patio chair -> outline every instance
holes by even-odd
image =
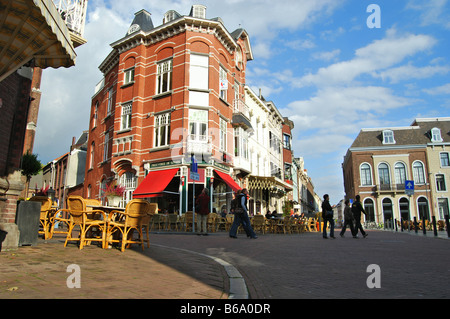
[[[119,218],[119,221],[111,220],[109,222],[108,232],[107,236],[109,242],[121,242],[121,250],[122,252],[132,244],[140,244],[144,251],[143,226],[144,222],[148,221],[150,206],[148,201],[141,199],[134,199],[126,205],[125,212],[117,211],[113,211],[109,214],[115,214],[124,218]],[[133,240],[133,233],[135,229],[138,233],[138,238]],[[112,237],[117,231],[121,237],[121,238],[116,239]]]
[[[105,212],[98,210],[87,211],[85,203],[82,197],[78,196],[69,196],[67,199],[67,203],[68,209],[63,209],[57,212],[62,212],[66,211],[70,214],[69,227],[64,247],[66,247],[69,241],[79,241],[79,249],[81,250],[85,245],[89,245],[91,241],[102,242],[102,248],[106,248],[106,237],[108,217]],[[73,231],[76,225],[80,227],[80,233],[78,237],[73,237]],[[101,235],[95,234],[92,231],[94,227],[100,231]],[[101,218],[93,219],[89,217],[97,215]]]
[[[253,215],[252,221],[251,219],[253,229],[255,232],[259,232],[258,231],[264,234],[265,234],[266,223],[265,218],[263,215],[255,215],[254,217]]]

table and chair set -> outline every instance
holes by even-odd
[[[66,234],[66,239],[64,245],[65,248],[69,242],[74,241],[78,242],[81,249],[92,242],[98,242],[104,249],[109,248],[118,243],[122,252],[132,244],[139,244],[144,251],[144,242],[149,248],[149,226],[152,215],[156,213],[157,209],[157,205],[141,199],[134,199],[127,204],[125,208],[102,206],[99,200],[85,199],[79,196],[69,196],[66,201],[67,208],[63,209],[58,209],[52,205],[52,200],[46,197],[36,196],[29,200],[41,202],[40,225],[39,234],[42,234],[44,239],[48,240],[52,238],[54,234],[61,233]],[[137,239],[133,235],[135,230],[138,234]]]

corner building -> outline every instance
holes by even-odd
[[[176,212],[184,212],[192,209],[193,181],[188,177],[193,154],[198,164],[199,181],[195,181],[195,193],[199,194],[203,187],[225,190],[222,199],[231,197],[231,192],[239,187],[233,168],[234,154],[234,129],[239,128],[245,131],[252,129],[246,113],[244,97],[246,62],[253,59],[249,36],[243,28],[229,33],[220,18],[206,19],[206,6],[193,5],[189,15],[183,16],[173,10],[166,12],[162,25],[154,27],[150,13],[145,10],[138,11],[125,36],[112,44],[112,50],[99,67],[105,77],[96,87],[92,100],[84,191],[85,196],[92,198],[102,198],[102,191],[109,183],[116,181],[127,188],[122,205],[133,198],[149,198],[153,201],[157,201],[161,209]],[[211,205],[217,209],[221,205],[219,196],[212,196]]]

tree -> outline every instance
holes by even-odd
[[[32,176],[36,175],[41,171],[42,167],[42,166],[41,162],[37,159],[37,155],[35,154],[31,154],[28,152],[22,156],[22,167],[21,169],[22,173],[26,178],[26,190],[25,197],[28,197],[29,183]]]

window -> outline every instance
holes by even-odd
[[[119,182],[124,188],[125,186],[125,191],[123,197],[123,202],[121,206],[125,207],[128,202],[132,200],[132,195],[136,187],[136,184],[137,178],[134,173],[130,172],[127,172],[120,176]]]
[[[226,101],[227,97],[228,84],[227,75],[227,71],[222,67],[220,67],[219,72],[219,86],[220,98]]]
[[[192,17],[197,18],[205,19],[206,17],[206,7],[202,5],[194,5],[192,6],[191,15]]]
[[[363,164],[362,164],[360,169],[361,181],[361,185],[364,186],[372,185],[371,170],[369,164],[365,163]]]
[[[423,164],[420,162],[414,162],[413,165],[413,175],[415,184],[425,184],[425,177]]]
[[[166,146],[170,144],[170,113],[168,112],[155,116],[155,137],[154,146],[157,147]]]
[[[164,61],[157,64],[157,83],[156,94],[162,94],[168,92],[170,92],[172,88],[172,59],[171,59]]]
[[[390,179],[389,168],[387,164],[385,163],[381,163],[378,168],[380,185],[390,185]]]
[[[283,134],[283,144],[284,148],[289,149],[287,150],[291,150],[291,136],[287,134]]]
[[[448,167],[450,166],[449,153],[447,152],[442,152],[444,153],[440,153],[440,157],[441,167]]]
[[[383,144],[395,144],[394,135],[394,134],[392,130],[384,130],[383,133]]]
[[[189,131],[190,137],[189,135],[190,140],[202,142],[207,142],[208,140],[207,132],[208,122],[208,110],[189,109]]]
[[[446,191],[446,189],[445,178],[443,174],[437,174],[436,177],[436,185],[437,191]]]
[[[108,98],[107,111],[107,115],[110,115],[112,110],[113,100],[113,90],[112,86],[109,90],[108,88]]]
[[[93,169],[94,165],[94,156],[95,148],[95,144],[96,143],[92,142],[91,146],[89,162],[89,169]]]
[[[98,108],[99,104],[98,100],[95,104],[93,118],[93,123],[92,127],[94,128],[97,126],[98,112]]]
[[[191,54],[190,59],[190,80],[189,84],[190,88],[200,89],[207,90],[209,89],[208,82],[209,79],[208,74],[208,69],[209,57],[206,55],[195,54]]]
[[[438,198],[439,220],[440,219],[444,219],[445,217],[445,215],[449,215],[449,210],[448,199],[446,198]]]
[[[443,140],[441,134],[441,130],[438,128],[433,128],[431,131],[431,141],[434,142],[442,142]]]
[[[235,137],[235,156],[239,156],[245,159],[249,159],[248,146],[248,132],[242,128],[239,127],[234,129]]]
[[[125,85],[130,83],[134,82],[134,74],[135,70],[134,67],[127,70],[125,70],[124,79],[124,83]]]
[[[130,103],[122,105],[121,127],[121,130],[124,130],[131,129],[131,125],[132,109],[132,105],[133,104]]]
[[[395,176],[396,184],[400,185],[404,185],[406,180],[406,169],[405,164],[399,162],[395,164]]]
[[[284,179],[287,180],[292,180],[292,170],[291,172],[292,165],[288,163],[284,163]]]
[[[105,135],[104,144],[104,148],[103,161],[106,162],[108,158],[109,146],[109,132],[106,132]]]
[[[220,150],[224,152],[226,152],[227,148],[227,123],[224,119],[220,118]]]

